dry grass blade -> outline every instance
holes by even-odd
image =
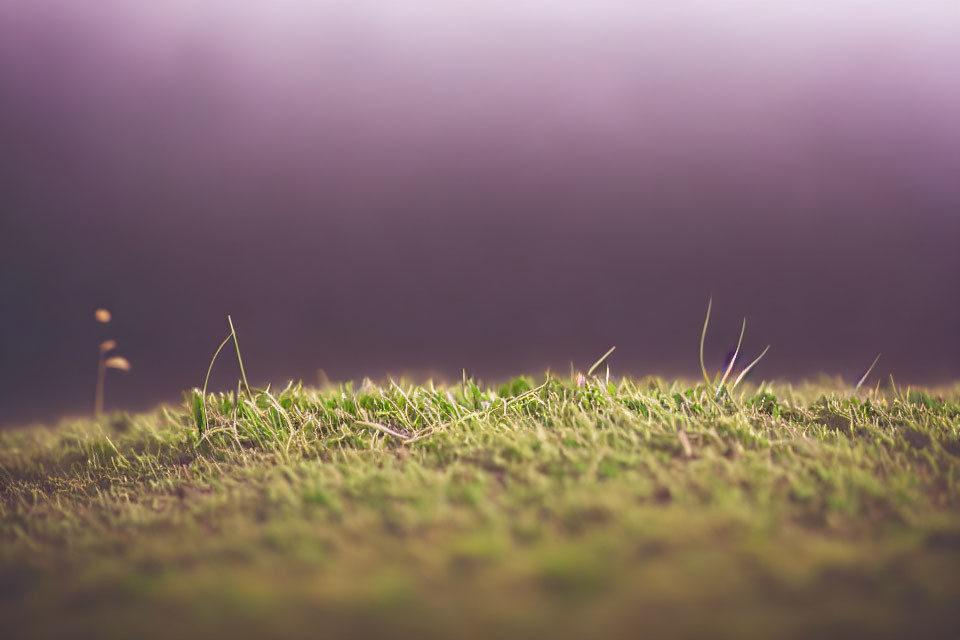
[[[744,317],[742,324],[741,330],[737,345],[733,355],[723,375],[715,393],[715,397],[719,395],[737,360],[742,343],[742,341],[745,331],[746,320]]]
[[[202,389],[201,402],[203,423],[199,428],[200,436],[209,424],[206,405],[207,401],[207,392],[209,379],[214,365],[221,351],[233,337],[232,331],[223,341],[215,352],[208,367],[208,369]],[[236,398],[239,400],[239,390]]]
[[[699,355],[700,363],[702,374],[708,387],[711,383],[705,364],[704,357],[704,344],[712,308],[712,296],[708,302],[708,306],[701,336]]]
[[[855,389],[860,389],[869,376],[875,367],[879,360],[882,354],[878,353],[878,354],[870,366],[867,370],[855,385]]]
[[[240,370],[244,385],[248,394],[252,399],[253,395],[247,380],[240,350],[236,331],[232,322],[232,318],[228,314],[228,323],[230,327],[231,333],[235,346]]]
[[[105,353],[114,349],[117,347],[117,342],[114,340],[106,340],[99,345],[99,349],[101,353]]]
[[[208,423],[208,417],[206,405],[207,401],[207,391],[209,380],[214,364],[223,348],[232,340],[235,346],[243,384],[250,400],[254,401],[254,396],[249,386],[246,375],[240,351],[236,333],[231,316],[228,315],[228,323],[230,327],[230,333],[219,346],[210,362],[201,393],[201,408],[203,424],[198,427],[201,436]],[[239,404],[240,395],[238,387],[237,400]]]
[[[613,353],[616,348],[614,345],[589,368],[587,373],[587,377],[591,376],[596,369]]]
[[[547,375],[545,382],[538,386],[523,392],[516,396],[504,400],[504,405],[508,406],[528,397],[538,393],[547,387],[551,380],[549,375]]]
[[[758,357],[751,362],[738,376],[731,387],[731,390],[736,388],[739,384],[748,374],[755,366],[766,354],[770,348],[769,344],[761,353]]]
[[[384,425],[377,423],[366,421],[356,421],[356,424],[372,428],[402,440],[405,442],[411,438],[411,436],[404,434]]]

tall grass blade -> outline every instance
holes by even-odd
[[[745,331],[746,320],[744,317],[742,324],[741,330],[737,346],[731,359],[718,385],[715,395],[715,397],[719,396],[723,388],[725,383],[731,372],[736,362],[742,342]]]
[[[752,361],[738,376],[732,385],[731,390],[735,389],[739,384],[765,355],[770,350],[770,345],[768,345],[755,360]]]
[[[878,354],[870,366],[867,370],[855,385],[855,389],[859,390],[875,367],[879,360],[882,354],[878,353]]]
[[[199,435],[202,435],[208,423],[208,419],[206,406],[208,382],[215,362],[222,350],[233,337],[232,331],[223,341],[216,351],[209,365],[202,390],[202,414],[203,422],[198,427]]]
[[[230,326],[232,336],[235,346],[241,375],[248,395],[252,398],[253,396],[248,383],[241,355],[236,332],[230,316],[228,314],[228,322]]]
[[[704,345],[712,307],[712,296],[708,302],[708,306],[700,340],[700,344],[699,357],[701,369],[705,381],[708,387],[711,383],[704,361]]]
[[[587,373],[587,377],[591,376],[594,371],[613,353],[616,348],[614,345],[589,368]]]

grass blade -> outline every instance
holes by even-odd
[[[230,326],[232,336],[235,346],[240,370],[244,385],[248,394],[252,398],[253,396],[248,383],[241,355],[236,332],[230,316],[228,314],[228,322]]]
[[[766,354],[770,350],[770,345],[768,345],[755,360],[752,361],[739,375],[731,387],[731,390],[735,389],[738,385],[754,367]]]
[[[227,336],[217,349],[208,367],[208,370],[203,384],[201,401],[202,405],[202,411],[203,423],[197,427],[199,427],[199,434],[202,436],[205,429],[208,423],[207,411],[206,407],[208,383],[214,364],[222,350],[231,339],[233,336],[233,332],[231,334]]]
[[[716,398],[720,393],[736,362],[742,342],[745,331],[746,320],[744,317],[742,324],[741,330],[737,346],[731,359],[718,385],[715,396]]]
[[[408,440],[411,436],[401,433],[382,424],[369,421],[357,420],[356,424],[372,428],[384,433],[392,436],[404,441]]]
[[[589,369],[587,373],[587,377],[591,376],[594,371],[613,353],[616,347],[612,347],[592,365]]]
[[[855,389],[859,390],[875,367],[879,360],[882,354],[878,353],[878,354],[870,366],[867,370],[855,385]]]
[[[703,376],[708,387],[711,383],[704,361],[704,345],[712,307],[712,296],[708,302],[708,306],[704,323],[701,336],[699,355],[700,364]]]

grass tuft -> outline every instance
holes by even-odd
[[[654,636],[797,637],[810,635],[955,637],[960,583],[960,385],[923,389],[894,386],[862,390],[838,383],[791,385],[744,382],[755,360],[731,382],[733,364],[713,382],[707,374],[702,355],[712,301],[700,341],[704,383],[593,376],[613,349],[579,378],[525,376],[493,386],[463,375],[455,384],[393,380],[275,388],[249,386],[243,366],[236,390],[208,392],[209,372],[231,339],[239,353],[234,325],[212,358],[203,387],[186,393],[183,405],[145,414],[0,433],[0,611],[7,637],[206,637],[210,635],[313,637],[318,629],[333,635],[435,638],[624,635],[641,628]]]

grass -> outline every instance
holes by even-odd
[[[449,385],[367,382],[318,390],[293,386],[277,391],[239,387],[235,393],[188,392],[184,407],[0,433],[0,633],[5,637],[191,637],[230,633],[237,637],[352,635],[423,637],[531,636],[896,637],[919,635],[957,637],[960,590],[960,385],[931,391],[747,384],[718,395],[718,386],[589,376],[580,380],[520,378],[490,389],[468,379]]]

